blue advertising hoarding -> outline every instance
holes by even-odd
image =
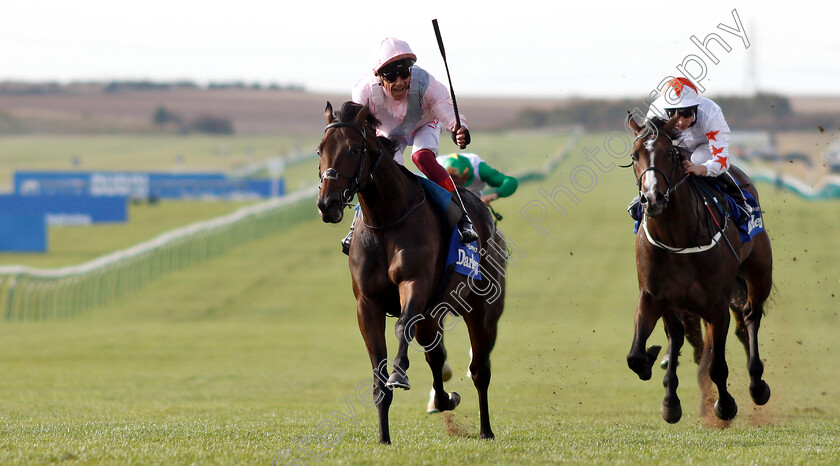
[[[77,196],[34,196],[0,195],[0,251],[37,252],[45,252],[47,245],[47,224],[82,224],[126,222],[128,218],[128,198],[111,196],[105,197]]]
[[[278,180],[279,188],[276,193],[272,193],[272,180],[262,179],[230,178],[222,173],[180,173],[128,172],[63,172],[41,171],[19,171],[14,174],[14,188],[16,193],[22,196],[124,196],[136,199],[252,198],[264,198],[284,194],[283,180]]]

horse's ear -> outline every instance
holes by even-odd
[[[668,121],[663,128],[663,130],[664,134],[669,135],[672,133],[677,122],[677,121],[680,117],[678,112],[675,112],[674,114]]]
[[[638,136],[639,135],[644,131],[644,128],[637,123],[633,117],[632,112],[631,114],[628,110],[627,121],[627,122],[630,128],[634,133],[634,134]]]
[[[330,102],[328,100],[327,103],[324,113],[325,113],[326,122],[328,125],[336,121],[333,111],[333,108]]]
[[[354,123],[359,126],[364,124],[370,112],[369,104],[368,106],[367,102],[359,111],[354,119]]]

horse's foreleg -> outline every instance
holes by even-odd
[[[392,388],[410,389],[407,373],[409,366],[408,350],[410,343],[415,337],[417,322],[424,319],[422,313],[426,304],[426,296],[428,296],[428,284],[421,280],[400,282],[399,289],[401,313],[395,326],[395,331],[398,342],[397,354],[394,360],[394,370],[388,379],[386,386]]]
[[[677,395],[677,388],[679,384],[677,375],[678,359],[681,348],[684,342],[685,330],[681,319],[674,312],[666,312],[663,316],[664,324],[668,331],[669,344],[668,363],[663,381],[666,392],[661,409],[661,415],[664,420],[669,423],[675,423],[680,420],[682,413],[680,401]]]
[[[635,325],[634,338],[629,352],[627,356],[627,361],[629,368],[639,375],[640,379],[645,380],[650,380],[652,373],[651,369],[661,348],[658,346],[653,346],[646,350],[645,345],[658,320],[662,315],[662,304],[655,301],[649,294],[641,292],[635,316]]]
[[[725,357],[725,347],[730,318],[728,310],[722,309],[723,312],[719,312],[714,322],[709,320],[707,340],[712,346],[711,352],[712,356],[711,364],[709,370],[710,377],[712,381],[716,386],[718,390],[718,400],[714,406],[714,412],[719,419],[726,421],[734,418],[737,413],[737,405],[734,399],[727,390],[728,366]]]
[[[365,341],[373,369],[373,400],[377,407],[379,423],[380,443],[390,444],[389,424],[388,415],[393,396],[392,389],[385,387],[388,379],[387,361],[387,346],[385,336],[385,312],[377,309],[375,305],[368,303],[365,299],[360,299],[357,306],[357,316],[360,330]]]

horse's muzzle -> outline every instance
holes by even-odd
[[[324,223],[339,223],[343,219],[344,205],[337,196],[319,196],[317,203],[317,207]]]
[[[643,194],[640,199],[640,203],[645,213],[649,217],[654,218],[660,215],[664,210],[667,204],[667,200],[662,193],[655,191],[648,191]]]

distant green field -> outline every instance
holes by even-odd
[[[556,463],[645,464],[837,464],[840,460],[840,366],[836,364],[840,251],[834,245],[840,202],[808,203],[764,184],[760,187],[775,258],[775,293],[762,327],[761,348],[772,393],[769,404],[756,410],[750,401],[744,355],[734,336],[729,339],[730,387],[741,409],[729,429],[706,428],[698,417],[699,393],[694,381],[695,365],[684,357],[680,370],[684,419],[670,426],[659,418],[662,370],[650,382],[641,382],[626,366],[637,296],[631,222],[623,209],[636,190],[630,173],[615,167],[604,173],[585,158],[582,148],[600,145],[599,136],[588,136],[551,177],[522,187],[514,197],[495,203],[505,217],[500,227],[526,253],[510,271],[507,303],[493,360],[490,413],[497,440],[479,441],[476,391],[463,374],[468,362],[466,333],[462,324],[447,334],[447,349],[456,374],[446,388],[462,393],[462,404],[453,414],[424,414],[431,377],[421,354],[412,353],[411,391],[397,393],[391,411],[392,446],[377,445],[376,412],[355,401],[355,386],[371,378],[369,362],[357,325],[346,260],[337,247],[349,224],[323,225],[312,208],[313,221],[249,244],[203,266],[170,275],[137,294],[68,321],[0,322],[0,463],[239,464],[303,461],[348,464],[533,464]],[[578,191],[579,204],[565,204],[566,214],[547,210],[540,235],[518,211],[558,185],[572,186],[569,176],[580,166],[592,167],[596,177],[587,193]],[[536,167],[563,142],[500,135],[474,151],[496,157],[501,168]],[[350,415],[351,422],[339,420],[328,444],[314,438],[335,410]],[[392,318],[387,325],[392,356],[395,346]],[[660,326],[650,344],[666,343]]]
[[[81,168],[112,170],[169,170],[172,154],[183,154],[184,168],[227,171],[249,163],[293,151],[311,151],[313,156],[298,163],[288,165],[283,174],[288,192],[317,184],[318,159],[313,155],[317,142],[304,143],[286,138],[254,137],[249,136],[233,137],[158,136],[151,138],[130,136],[95,137],[0,138],[0,174],[7,173],[11,184],[11,172],[17,169],[66,169],[72,154],[85,154]],[[48,254],[18,254],[0,253],[0,265],[25,265],[44,268],[74,265],[147,240],[156,235],[192,222],[225,214],[249,202],[166,201],[155,205],[131,204],[128,224],[80,226],[51,226],[48,235]],[[489,133],[478,136],[475,150],[500,169],[515,171],[539,168],[563,146],[566,136],[541,135],[526,154],[515,149],[524,145],[534,136]],[[455,148],[447,142],[442,151]],[[409,157],[405,161],[413,168]]]

